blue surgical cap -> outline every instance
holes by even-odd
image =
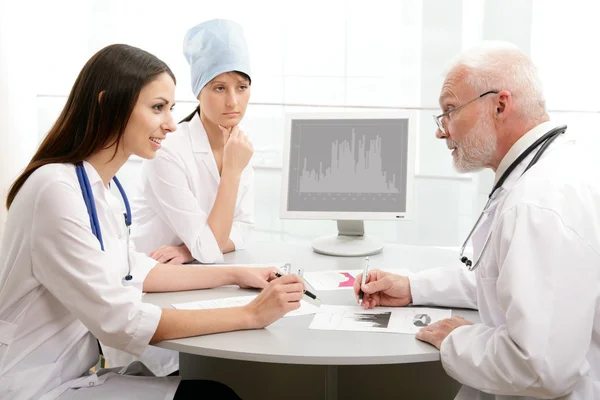
[[[213,19],[199,24],[188,30],[185,36],[183,48],[184,54],[190,66],[191,74],[191,81],[193,93],[197,97],[204,86],[214,78],[222,73],[238,71],[250,76],[250,69],[249,54],[242,27],[238,24],[232,21],[221,19]]]

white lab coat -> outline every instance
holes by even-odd
[[[143,161],[141,187],[132,203],[134,222],[132,228],[132,238],[138,250],[147,254],[162,245],[186,245],[195,259],[202,263],[223,263],[223,255],[213,234],[207,223],[207,219],[213,207],[220,182],[219,174],[206,132],[197,112],[189,123],[185,122],[178,125],[177,131],[169,134],[154,159]],[[250,164],[242,171],[230,237],[237,250],[242,249],[254,225],[254,174]]]
[[[450,376],[464,384],[456,399],[511,399],[558,398],[566,400],[585,400],[600,399],[600,169],[590,164],[590,156],[585,156],[568,131],[548,148],[537,164],[520,177],[533,155],[526,158],[513,172],[503,185],[505,189],[488,208],[488,217],[474,235],[473,246],[476,260],[489,233],[490,242],[479,267],[471,273],[461,264],[454,268],[425,271],[410,278],[414,304],[432,304],[479,308],[482,323],[456,328],[442,343],[440,352],[443,367]],[[554,126],[549,122],[536,127],[515,144],[499,168],[497,178],[526,147]]]
[[[176,132],[170,133],[154,159],[143,161],[141,186],[132,202],[133,223],[132,228],[132,240],[138,250],[147,254],[163,245],[178,245],[185,244],[190,250],[194,258],[202,263],[223,263],[223,255],[207,221],[215,200],[220,181],[218,170],[206,132],[197,112],[190,121],[179,124]],[[246,241],[254,226],[254,180],[252,167],[250,163],[242,172],[230,237],[237,250],[243,249]],[[103,345],[103,352],[109,366],[126,365],[136,360],[141,361],[158,376],[165,376],[179,369],[179,352],[155,347],[148,347],[138,359],[128,353]]]
[[[156,261],[128,247],[121,200],[105,188],[98,174],[90,164],[84,163],[94,195],[105,248],[105,252],[91,231],[89,218],[73,164],[52,164],[40,168],[31,175],[16,197],[8,214],[0,254],[0,399],[37,399],[50,400],[72,395],[73,388],[84,388],[86,398],[131,398],[134,392],[144,399],[172,399],[179,381],[177,377],[168,378],[121,376],[115,370],[89,375],[88,370],[99,361],[96,337],[116,348],[138,355],[144,351],[155,331],[161,315],[160,307],[141,301],[141,286],[149,271],[156,265]],[[139,373],[148,375],[148,371],[135,364],[126,374]],[[130,251],[132,280],[127,282],[122,279],[129,272],[128,253]]]

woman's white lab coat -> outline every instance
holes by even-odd
[[[179,124],[176,132],[170,133],[154,159],[144,161],[142,168],[141,188],[132,203],[134,222],[132,228],[132,237],[138,250],[147,254],[163,245],[186,245],[195,259],[202,263],[216,263],[223,262],[223,255],[207,221],[215,200],[220,181],[220,177],[206,132],[197,112],[190,121]],[[241,176],[230,238],[238,250],[243,248],[249,234],[254,226],[254,174],[250,163],[244,170]]]
[[[172,398],[177,388],[178,378],[145,378],[121,376],[114,371],[89,375],[88,370],[97,363],[99,354],[97,339],[138,356],[145,350],[155,331],[161,315],[160,307],[141,302],[141,286],[149,271],[156,265],[155,261],[127,246],[126,229],[122,212],[122,201],[106,189],[94,168],[89,163],[84,163],[94,195],[105,248],[101,250],[99,242],[91,232],[90,221],[73,164],[52,164],[40,168],[31,175],[16,197],[8,214],[0,255],[0,399],[40,399],[47,400],[71,396],[73,388],[86,388],[86,398],[120,398],[124,396],[154,399]],[[134,365],[126,374],[149,372]],[[134,279],[126,283],[122,278],[130,272]],[[129,252],[132,266],[127,266]]]
[[[216,263],[223,262],[223,255],[207,221],[215,200],[220,181],[218,170],[206,132],[197,112],[190,121],[179,124],[176,132],[170,133],[154,159],[144,161],[142,167],[141,186],[136,197],[132,200],[133,219],[132,230],[132,239],[137,249],[147,254],[163,245],[186,245],[195,259],[203,263]],[[249,164],[244,170],[241,176],[230,238],[235,245],[236,250],[242,249],[254,225],[254,196],[253,169]],[[155,347],[148,347],[139,358],[107,346],[103,344],[104,354],[109,365],[126,365],[136,360],[140,360],[158,376],[165,376],[179,369],[179,352]]]
[[[534,398],[580,400],[600,399],[600,168],[589,164],[591,158],[583,156],[568,132],[549,147],[537,164],[520,177],[533,154],[518,166],[504,184],[504,190],[488,209],[488,217],[476,232],[473,241],[475,255],[479,254],[488,235],[490,242],[479,267],[470,274],[462,264],[456,268],[432,270],[410,277],[414,304],[434,304],[478,308],[483,323],[456,328],[441,344],[441,362],[449,375],[464,385],[456,399],[530,399]],[[553,127],[549,122],[528,133],[509,153],[508,165],[533,141]]]

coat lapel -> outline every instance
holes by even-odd
[[[206,167],[210,174],[215,179],[216,183],[220,182],[220,177],[214,156],[210,147],[210,144],[205,130],[200,120],[199,114],[197,112],[196,114],[189,123],[189,130],[190,140],[195,159],[199,166],[201,161]]]

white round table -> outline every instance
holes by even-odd
[[[439,352],[435,347],[417,340],[414,335],[372,332],[308,330],[313,315],[282,318],[264,329],[232,332],[165,341],[156,345],[180,352],[180,374],[184,379],[193,378],[217,379],[231,385],[244,399],[261,398],[276,398],[286,392],[285,398],[347,398],[349,393],[358,395],[356,389],[347,390],[354,380],[371,372],[375,375],[369,381],[377,381],[388,370],[396,369],[401,376],[411,371],[421,370],[420,379],[410,378],[417,392],[423,394],[423,383],[435,376],[441,390],[434,395],[452,398],[460,386],[444,374],[439,362]],[[365,257],[333,257],[314,253],[308,243],[256,243],[251,248],[227,254],[224,261],[229,264],[270,264],[277,266],[291,262],[293,270],[300,268],[304,272],[324,270],[363,270]],[[429,268],[455,265],[460,268],[457,252],[439,248],[387,244],[382,253],[370,257],[370,268],[393,269],[404,268],[414,272]],[[215,289],[183,292],[145,294],[145,301],[165,307],[184,302],[254,294],[258,292],[234,287],[223,287]],[[357,305],[351,288],[328,291],[316,291],[324,304],[341,305]],[[474,322],[480,321],[476,310],[453,310],[453,315],[460,315]],[[394,385],[403,380],[399,375],[389,388],[381,388],[382,393],[389,393],[391,398],[395,397]],[[270,381],[267,390],[258,384],[262,381]],[[304,383],[290,388],[291,384],[299,381]],[[386,397],[377,395],[378,400]]]

